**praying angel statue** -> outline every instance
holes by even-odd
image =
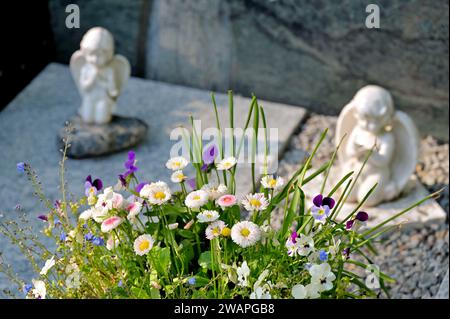
[[[109,31],[100,27],[94,27],[84,35],[80,44],[80,49],[73,54],[70,61],[70,68],[73,76],[82,98],[82,103],[79,111],[82,121],[88,124],[105,124],[110,122],[116,106],[116,101],[122,89],[130,76],[130,65],[127,59],[120,55],[114,55],[114,41],[113,37]]]

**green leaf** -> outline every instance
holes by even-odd
[[[203,268],[210,269],[211,269],[211,253],[209,250],[202,253],[201,254],[198,260],[199,265]]]
[[[194,257],[194,251],[192,243],[189,240],[185,239],[181,242],[180,248],[181,246],[182,248],[180,251],[180,255],[183,262],[185,266],[185,269],[187,269],[189,265],[189,264]]]
[[[192,231],[188,230],[180,229],[178,230],[178,234],[182,237],[189,239],[191,239],[195,237],[195,235]]]

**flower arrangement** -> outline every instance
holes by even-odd
[[[311,202],[307,201],[302,187],[323,173],[325,184],[336,154],[324,165],[312,173],[311,162],[326,133],[324,132],[308,158],[289,179],[265,173],[258,181],[254,161],[251,166],[252,176],[252,191],[241,198],[236,195],[239,154],[242,144],[232,143],[231,154],[226,155],[222,143],[205,148],[193,125],[189,140],[189,158],[179,156],[168,159],[166,165],[173,186],[161,181],[143,182],[138,178],[139,168],[135,152],[130,151],[124,166],[126,171],[119,175],[117,186],[104,187],[102,181],[88,176],[84,185],[86,195],[77,200],[68,200],[65,194],[64,167],[65,153],[70,144],[67,140],[61,165],[62,199],[53,204],[45,198],[37,175],[28,163],[19,163],[17,169],[26,174],[36,189],[35,193],[48,210],[47,214],[39,216],[45,223],[43,233],[54,241],[54,249],[40,242],[32,232],[13,222],[2,223],[0,229],[12,242],[17,244],[36,270],[36,279],[28,284],[15,277],[9,268],[0,265],[0,269],[8,275],[23,291],[26,298],[251,298],[256,299],[279,298],[351,298],[376,297],[378,292],[368,285],[354,268],[366,269],[372,262],[364,247],[373,252],[371,243],[383,233],[392,229],[386,224],[437,194],[432,194],[372,228],[361,228],[371,215],[361,210],[364,200],[343,219],[336,219],[360,173],[350,172],[336,184],[328,194],[317,194]],[[254,130],[267,130],[264,110],[253,96],[247,117],[245,130],[252,123]],[[279,229],[272,227],[270,219],[275,210],[281,210],[284,218]],[[379,287],[388,295],[386,283],[393,282],[389,275],[379,272]],[[190,164],[195,169],[195,177],[187,177],[184,172]],[[230,127],[234,128],[232,96],[230,92]],[[221,125],[213,95],[213,104],[219,133]],[[361,262],[353,257],[358,255],[367,262]]]

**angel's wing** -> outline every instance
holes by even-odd
[[[70,69],[75,82],[80,93],[83,91],[81,91],[80,82],[80,75],[82,66],[86,64],[86,60],[80,49],[72,54],[70,61]]]
[[[340,161],[345,161],[345,152],[349,138],[348,137],[356,125],[357,124],[357,120],[354,115],[355,113],[353,99],[343,108],[338,118],[337,122],[335,138],[335,145],[337,146],[340,142],[345,134],[347,136],[342,142],[337,154]]]
[[[130,64],[124,56],[116,54],[118,55],[115,55],[112,62],[111,63],[115,74],[114,78],[116,82],[116,87],[118,91],[119,96],[121,92],[123,87],[124,87],[130,76],[131,69]]]
[[[393,160],[391,166],[392,179],[395,180],[399,189],[403,189],[405,187],[414,171],[417,163],[419,154],[420,138],[416,126],[410,117],[402,111],[396,111],[392,126],[392,131],[395,137],[395,143],[396,147]]]

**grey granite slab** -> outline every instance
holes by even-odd
[[[65,121],[75,114],[80,104],[80,98],[67,66],[56,64],[49,64],[0,114],[0,212],[4,215],[3,219],[17,219],[17,214],[13,207],[20,204],[36,226],[41,222],[36,217],[45,211],[33,196],[33,190],[24,175],[16,171],[16,162],[27,162],[36,170],[42,182],[45,193],[52,201],[59,198],[59,162],[61,157],[56,144],[56,136]],[[215,126],[210,93],[202,90],[134,78],[131,78],[118,102],[118,115],[137,117],[145,121],[150,126],[147,138],[135,149],[140,169],[137,175],[144,180],[163,180],[170,182],[170,171],[163,166],[168,159],[170,148],[177,141],[171,141],[169,137],[171,130],[180,125],[187,125],[189,113],[202,120],[202,128]],[[68,159],[66,163],[66,175],[69,192],[77,196],[82,195],[84,191],[84,179],[89,174],[102,179],[105,185],[114,185],[117,181],[117,174],[124,172],[123,163],[127,157],[127,151],[103,157],[79,160]],[[307,112],[302,108],[264,101],[260,101],[267,115],[269,127],[278,128],[279,146],[280,150],[285,147],[290,136],[300,123]],[[31,278],[31,273],[25,271],[24,260],[5,239],[0,238],[0,251],[6,252],[5,261],[11,261],[26,278]],[[236,126],[242,127],[251,99],[235,96]],[[241,192],[250,190],[250,170],[242,170],[237,181]],[[220,114],[227,114],[228,96],[217,93],[216,98]],[[0,276],[0,289],[8,285]]]

